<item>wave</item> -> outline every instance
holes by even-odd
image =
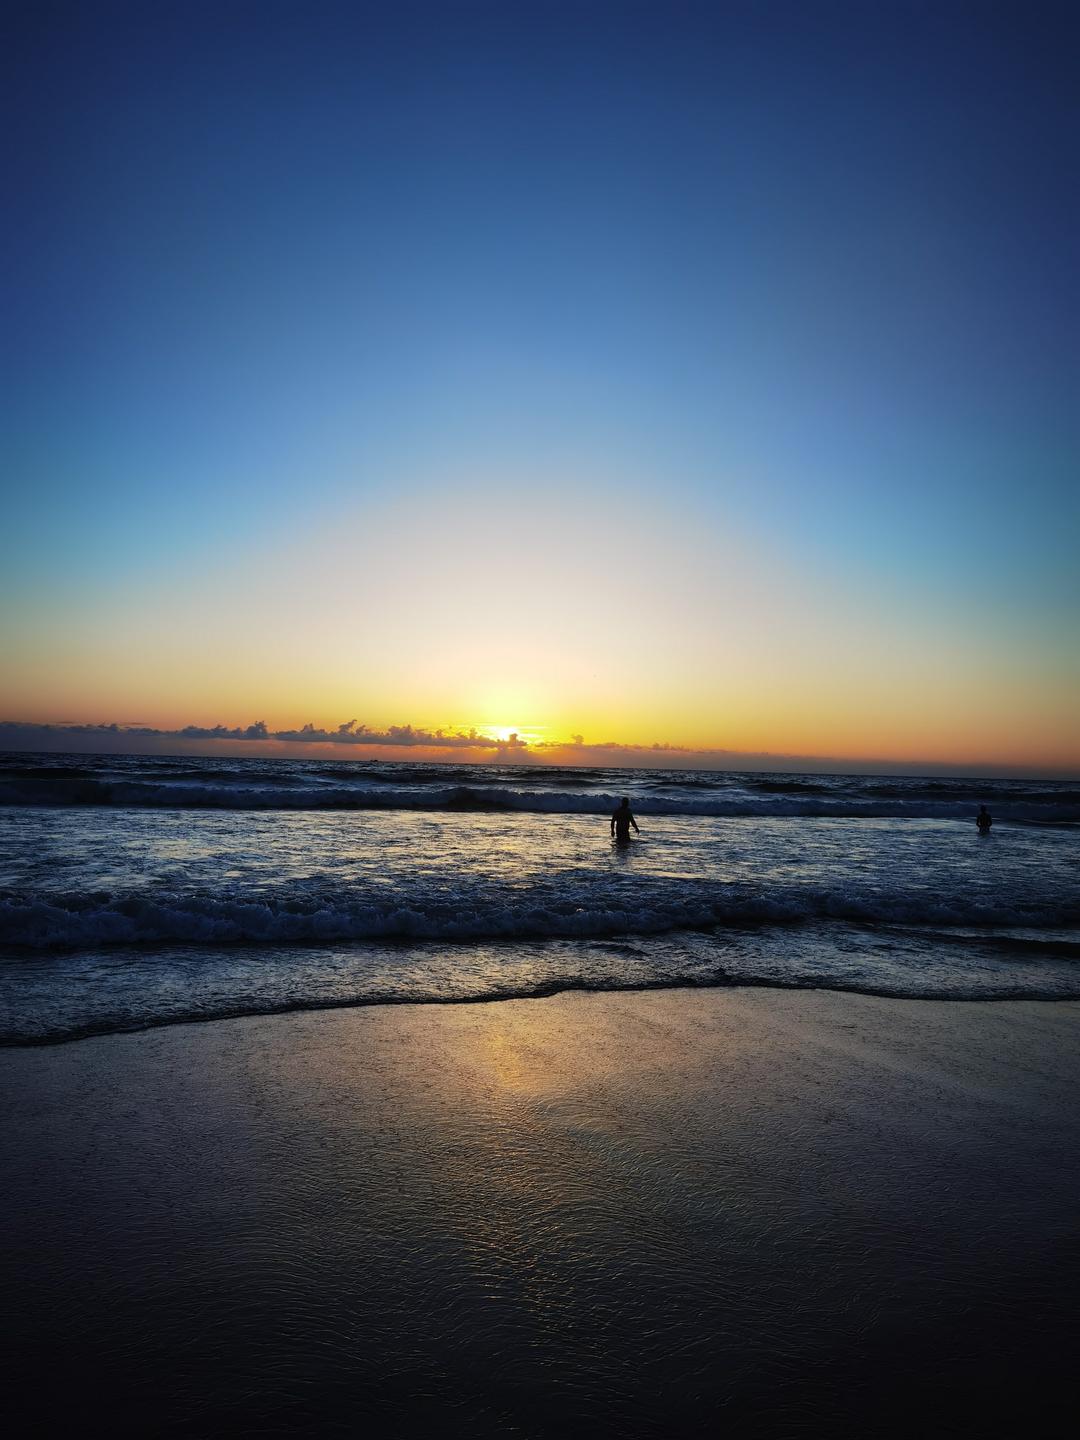
[[[226,898],[202,893],[140,895],[9,895],[0,899],[0,944],[8,948],[41,951],[178,942],[221,945],[258,943],[268,945],[379,941],[471,941],[624,937],[740,926],[796,924],[817,919],[846,920],[866,925],[1025,926],[1061,928],[1080,924],[1080,909],[1046,908],[1003,901],[850,894],[842,891],[799,889],[755,893],[732,885],[681,898],[658,895],[633,903],[581,904],[578,899],[554,900],[549,893],[524,894],[510,901],[407,897],[381,904],[327,894],[314,897],[254,896]]]
[[[575,793],[514,788],[506,785],[452,785],[403,788],[367,784],[294,784],[276,776],[229,776],[211,781],[104,779],[87,776],[9,774],[0,784],[0,806],[94,806],[127,808],[261,810],[331,810],[510,811],[541,814],[609,815],[619,801],[619,794],[603,792]],[[934,799],[921,794],[908,798],[865,798],[807,787],[810,793],[772,792],[693,795],[641,795],[632,802],[638,815],[713,818],[823,818],[854,819],[894,818],[972,820],[973,808],[970,799]],[[1080,822],[1080,804],[995,800],[994,819],[1032,824],[1074,824]]]

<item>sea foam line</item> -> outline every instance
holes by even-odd
[[[380,810],[609,815],[621,798],[614,793],[519,790],[506,786],[457,785],[425,788],[266,784],[259,785],[180,783],[82,778],[0,780],[0,806],[79,806],[256,811]],[[700,818],[787,817],[855,819],[891,818],[972,820],[973,808],[969,800],[935,800],[921,796],[895,800],[770,793],[757,795],[691,797],[637,796],[632,807],[639,815]],[[999,800],[994,806],[995,818],[1026,823],[1067,824],[1080,822],[1080,805]]]
[[[0,898],[0,944],[32,951],[169,942],[212,944],[278,944],[356,942],[379,940],[462,942],[484,940],[607,938],[750,924],[790,924],[815,919],[840,919],[866,924],[1062,927],[1080,924],[1080,907],[1024,905],[974,897],[928,899],[794,888],[756,892],[733,886],[684,899],[652,897],[638,904],[555,902],[545,893],[524,894],[515,905],[474,896],[446,902],[416,897],[380,905],[357,899],[348,904],[333,896],[311,898],[223,898],[202,894],[112,896],[8,895]]]
[[[947,988],[926,984],[917,990],[846,979],[828,979],[818,976],[767,977],[729,974],[721,969],[710,974],[680,975],[631,980],[585,980],[579,977],[553,977],[530,986],[500,987],[472,993],[408,995],[384,990],[349,996],[227,1003],[158,1014],[121,1013],[62,1025],[28,1025],[0,1029],[0,1048],[36,1048],[116,1035],[134,1034],[174,1026],[314,1013],[328,1011],[398,1006],[448,1006],[546,999],[569,993],[598,994],[645,993],[674,990],[749,989],[829,992],[898,1000],[949,1003],[1031,1001],[1051,1003],[1080,1001],[1080,981],[1070,990],[1051,994],[1024,984]]]

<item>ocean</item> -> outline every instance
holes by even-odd
[[[232,1016],[371,1004],[482,1001],[563,991],[708,986],[818,988],[925,999],[1080,999],[1080,785],[1060,782],[494,765],[470,766],[322,760],[7,754],[0,757],[0,1044],[34,1044]],[[642,832],[623,848],[611,843],[608,816],[622,796],[628,796]],[[983,802],[995,817],[991,834],[980,837],[973,816]]]

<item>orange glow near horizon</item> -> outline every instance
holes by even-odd
[[[712,751],[883,762],[1029,767],[1080,773],[1080,687],[1036,646],[1002,645],[979,615],[939,614],[857,591],[814,568],[813,558],[782,551],[732,527],[720,532],[625,485],[616,493],[593,490],[591,500],[525,483],[515,497],[464,510],[452,491],[373,507],[209,570],[193,588],[187,576],[167,574],[76,607],[57,597],[7,633],[1,720],[140,724],[164,730],[266,722],[271,731],[356,721],[377,731],[408,723],[418,730],[475,731],[504,743],[516,732],[532,759],[597,764],[607,743],[644,748],[607,752],[607,763],[724,764]],[[442,760],[498,758],[503,750],[433,752]],[[360,748],[328,745],[315,752],[360,759]]]

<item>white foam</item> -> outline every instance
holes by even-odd
[[[685,899],[654,896],[637,905],[611,903],[589,906],[582,894],[559,906],[527,893],[513,902],[449,903],[421,897],[383,905],[342,902],[331,894],[314,900],[223,899],[198,895],[88,899],[79,897],[10,897],[0,900],[0,943],[37,950],[68,949],[161,942],[231,943],[290,943],[389,940],[444,940],[448,941],[645,936],[673,931],[758,923],[786,924],[815,919],[840,919],[864,923],[958,926],[1062,925],[1080,923],[1080,911],[1048,914],[1036,906],[1027,907],[985,899],[962,900],[880,895],[869,897],[841,890],[775,890],[754,894],[719,888],[712,897],[698,892]]]

